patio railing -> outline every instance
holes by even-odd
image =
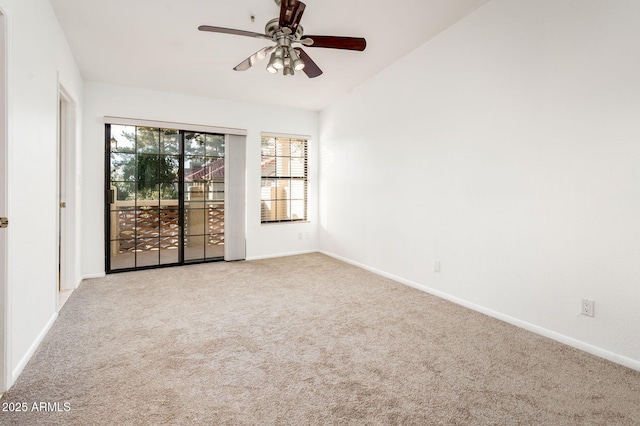
[[[180,245],[179,211],[178,200],[163,200],[159,205],[157,200],[117,201],[111,205],[111,255],[116,256],[120,253],[176,248]],[[185,202],[185,245],[190,246],[213,245],[224,244],[224,202],[194,200]]]

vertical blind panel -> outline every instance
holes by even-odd
[[[225,204],[225,250],[224,257],[226,261],[240,260],[245,259],[246,255],[245,216],[245,202],[246,196],[245,192],[246,160],[246,136],[228,135],[226,144],[225,167],[227,174],[225,180],[225,192],[227,196]]]

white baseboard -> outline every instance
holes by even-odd
[[[618,354],[562,334],[487,308],[465,300],[403,278],[335,254],[321,250],[320,252],[326,255],[363,269],[441,298],[505,322],[515,326],[540,335],[610,361],[640,372],[640,361]]]
[[[274,254],[259,256],[255,256],[247,257],[245,260],[249,261],[254,260],[268,259],[271,258],[284,257],[303,254],[316,253],[320,251],[313,249],[315,250],[308,250],[292,252]]]
[[[43,329],[32,344],[26,353],[12,372],[11,383],[9,384],[9,388],[13,385],[26,366],[37,349],[55,322],[58,317],[58,313],[55,313],[50,319]]]
[[[99,273],[89,274],[83,275],[82,280],[89,279],[103,278],[106,277],[106,273],[103,272]]]

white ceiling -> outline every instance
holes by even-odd
[[[305,0],[306,8],[301,24],[307,34],[363,37],[367,39],[367,50],[360,52],[308,47],[304,49],[325,73],[311,80],[301,71],[294,76],[272,75],[265,70],[265,60],[244,72],[233,71],[233,67],[270,42],[266,40],[224,34],[200,32],[197,27],[204,24],[263,33],[266,22],[280,15],[274,0],[122,0],[97,1],[77,0],[50,0],[52,4],[85,80],[101,82],[231,100],[315,110],[320,110],[490,0],[407,0],[398,2],[377,0]]]

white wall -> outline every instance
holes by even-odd
[[[320,241],[322,250],[395,277],[403,281],[640,370],[640,339],[638,335],[640,291],[640,54],[640,3],[635,0],[494,0],[320,113],[321,164]],[[581,298],[595,299],[595,319],[579,315]],[[441,260],[442,272],[434,273],[433,260]]]
[[[103,116],[113,116],[235,128],[247,130],[247,246],[247,259],[317,250],[317,214],[318,160],[317,113],[305,111],[219,100],[118,86],[93,82],[85,83],[83,147],[84,184],[82,217],[83,272],[85,277],[104,275],[104,127]],[[260,225],[260,136],[261,132],[310,135],[309,168],[309,222],[277,225]],[[305,237],[307,232],[311,238],[299,240],[298,235],[301,231]]]
[[[12,374],[9,380],[11,386],[55,318],[57,307],[57,170],[57,126],[59,81],[76,102],[81,102],[83,82],[50,4],[47,0],[1,0],[0,5],[8,16],[9,70],[8,83],[9,101],[8,114],[9,124],[8,211],[10,220],[8,253],[9,363]],[[69,191],[77,189],[73,184]]]

